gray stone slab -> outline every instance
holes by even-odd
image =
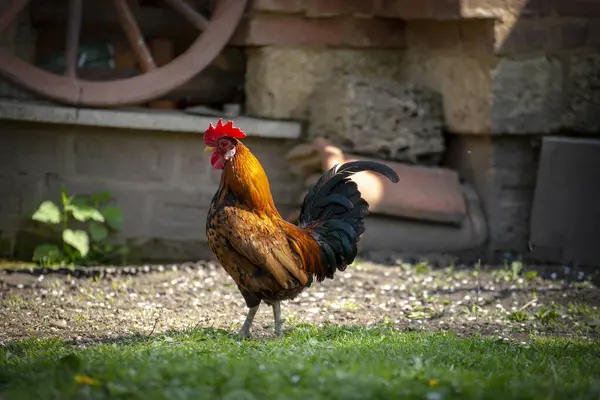
[[[543,141],[531,220],[531,241],[535,256],[556,262],[600,266],[600,140],[562,137],[545,137]]]
[[[0,120],[25,121],[31,122],[88,126],[120,128],[153,131],[182,132],[203,134],[210,122],[216,123],[219,117],[209,117],[193,115],[178,111],[171,111],[144,109],[94,109],[60,106],[42,102],[24,102],[12,100],[0,100]],[[301,134],[301,126],[298,122],[272,120],[239,116],[234,119],[235,125],[243,130],[249,136],[273,138],[298,139]],[[227,121],[227,117],[223,116],[224,121]]]

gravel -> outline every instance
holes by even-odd
[[[583,338],[597,340],[600,326],[600,290],[582,275],[575,281],[560,280],[557,274],[543,280],[534,270],[508,268],[495,270],[467,268],[432,269],[427,263],[416,264],[384,265],[362,261],[337,274],[335,279],[314,285],[294,300],[281,304],[287,330],[304,323],[354,325],[391,324],[405,330],[452,330],[461,335],[480,335],[524,340],[532,334],[555,336],[577,335]],[[32,337],[67,339],[82,344],[132,335],[149,335],[165,331],[205,327],[237,331],[245,316],[246,308],[242,298],[230,277],[217,265],[211,262],[162,266],[131,266],[123,268],[103,267],[62,271],[38,270],[23,273],[0,272],[0,344]],[[256,337],[268,338],[273,336],[272,311],[264,304],[256,316],[253,332]]]

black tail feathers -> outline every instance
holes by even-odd
[[[350,180],[350,176],[361,171],[371,171],[376,172],[386,177],[392,182],[397,183],[399,178],[395,171],[383,164],[373,161],[351,161],[340,166],[336,165],[325,173],[307,194],[304,199],[299,219],[299,226],[310,229],[315,239],[321,247],[321,259],[324,264],[325,277],[332,279],[336,270],[344,271],[348,264],[353,262],[357,254],[357,245],[361,235],[365,231],[364,218],[368,213],[368,203],[362,198],[356,183]]]

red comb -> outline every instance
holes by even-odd
[[[246,137],[245,133],[241,129],[233,127],[233,121],[228,121],[224,126],[220,118],[215,128],[210,122],[209,127],[205,132],[204,139],[205,145],[210,145],[215,143],[219,137],[223,136],[227,136],[235,138],[242,139]]]

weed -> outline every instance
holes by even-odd
[[[69,196],[63,187],[61,193],[61,208],[51,201],[44,201],[33,214],[31,218],[35,221],[49,226],[60,233],[61,241],[61,247],[54,244],[41,244],[34,249],[33,261],[42,266],[66,266],[76,264],[99,264],[120,259],[122,263],[129,251],[128,246],[112,244],[110,240],[110,235],[122,230],[123,221],[121,209],[116,206],[107,204],[112,199],[109,192],[104,192],[87,196]]]
[[[555,307],[548,307],[542,306],[539,310],[535,315],[536,319],[545,324],[556,324],[561,316],[556,310]]]
[[[24,299],[20,296],[16,294],[14,294],[9,297],[3,301],[3,305],[7,307],[14,308],[19,308],[24,305],[25,305],[25,303]]]
[[[523,322],[528,320],[530,315],[526,312],[521,310],[516,310],[518,311],[513,311],[508,314],[507,317],[510,320],[516,322]]]

